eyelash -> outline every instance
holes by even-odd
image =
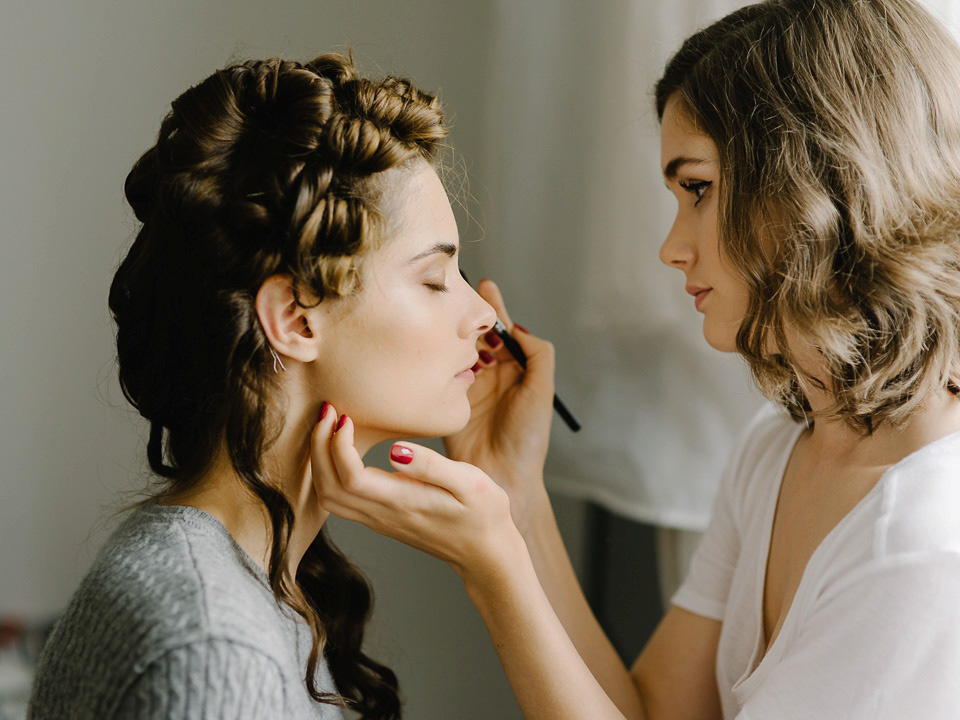
[[[434,291],[439,292],[446,292],[450,289],[447,285],[439,283],[424,283],[424,285]]]
[[[694,203],[694,207],[698,206],[703,198],[706,191],[712,184],[710,181],[700,181],[688,182],[680,181],[678,184],[688,192],[696,196],[696,200]]]

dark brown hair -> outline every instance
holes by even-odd
[[[853,426],[869,433],[879,422],[901,422],[934,391],[955,387],[960,375],[960,51],[945,29],[914,0],[775,0],[742,8],[690,37],[671,60],[656,87],[656,107],[661,120],[668,101],[676,97],[681,115],[716,144],[720,160],[719,228],[721,253],[749,285],[749,305],[736,340],[762,390],[798,416],[810,410],[799,379],[819,385],[832,392],[836,406],[822,413],[844,418]],[[822,379],[806,376],[789,350],[788,329],[818,352],[828,373]]]
[[[284,572],[294,517],[291,505],[261,463],[263,455],[283,425],[283,401],[272,371],[270,349],[254,307],[256,293],[266,278],[279,273],[291,275],[297,302],[304,287],[319,299],[350,294],[360,289],[363,256],[382,239],[384,224],[381,199],[383,172],[419,161],[432,161],[446,132],[438,100],[395,76],[376,81],[359,76],[349,58],[328,53],[305,63],[276,59],[250,61],[220,70],[179,96],[163,121],[156,144],[139,159],[126,179],[125,194],[142,226],[112,282],[108,303],[116,323],[119,375],[124,394],[150,425],[147,455],[151,470],[164,481],[158,497],[182,492],[198,481],[224,448],[241,482],[264,503],[273,527],[268,577],[275,596],[295,609],[309,623],[314,639],[305,676],[309,693],[320,702],[349,704],[367,719],[400,718],[397,682],[394,672],[363,654],[361,646],[373,596],[365,580],[321,532],[306,552],[292,588]],[[322,693],[316,686],[318,663],[324,653],[341,696]]]

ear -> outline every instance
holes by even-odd
[[[255,301],[255,308],[260,322],[269,343],[279,355],[303,362],[310,362],[317,358],[319,351],[316,337],[310,325],[310,313],[296,302],[293,292],[292,277],[279,274],[270,277],[260,286]],[[309,303],[311,299],[307,294],[301,294],[302,299]]]

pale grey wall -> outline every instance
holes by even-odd
[[[111,525],[110,509],[123,505],[121,493],[142,485],[142,430],[117,389],[113,366],[112,327],[105,304],[110,277],[133,232],[132,218],[122,199],[122,181],[133,161],[151,144],[170,99],[232,58],[278,54],[298,58],[351,42],[365,69],[405,73],[427,88],[439,88],[453,121],[453,140],[469,164],[479,151],[489,19],[486,3],[433,0],[340,0],[323,2],[226,0],[39,2],[7,4],[0,34],[0,315],[0,613],[40,619],[61,609]],[[490,646],[453,573],[438,563],[357,528],[335,523],[334,536],[367,569],[379,592],[373,643],[400,672],[411,718],[511,718],[519,715]],[[578,510],[570,506],[571,528],[577,528]]]

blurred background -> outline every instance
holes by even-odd
[[[230,61],[277,55],[297,59],[351,47],[365,73],[405,75],[440,94],[452,127],[455,166],[450,183],[464,244],[462,266],[473,277],[495,277],[516,320],[556,343],[559,392],[585,426],[576,436],[556,421],[547,471],[563,532],[592,604],[628,663],[635,656],[679,581],[706,521],[719,474],[738,429],[761,403],[737,359],[708,349],[680,275],[660,265],[656,255],[676,207],[660,178],[658,132],[650,91],[667,58],[690,32],[745,3],[732,0],[522,0],[305,0],[21,1],[7,2],[0,31],[0,308],[0,720],[22,716],[32,663],[48,625],[62,610],[123,507],[145,483],[144,430],[116,384],[112,325],[105,302],[110,279],[136,228],[122,195],[122,181],[134,161],[153,141],[171,99]],[[333,521],[332,536],[368,573],[378,598],[369,650],[399,672],[409,719],[521,717],[488,639],[456,576],[441,563],[345,522]],[[927,5],[954,26],[960,14],[955,0],[932,0]]]

